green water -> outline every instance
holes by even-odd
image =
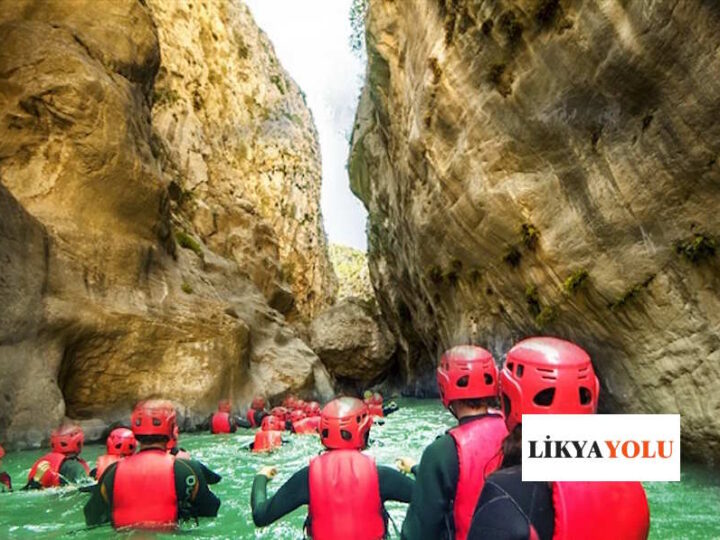
[[[300,539],[306,509],[298,510],[280,522],[263,529],[255,529],[251,519],[249,497],[254,472],[262,466],[271,464],[279,466],[279,475],[270,483],[269,492],[273,492],[295,471],[322,449],[315,437],[291,437],[291,442],[272,455],[255,455],[240,449],[253,439],[250,430],[240,430],[237,434],[222,436],[205,434],[181,435],[181,443],[192,455],[223,475],[223,481],[212,489],[223,500],[218,518],[201,520],[199,527],[187,523],[176,536],[222,539],[235,538]],[[651,539],[720,539],[720,477],[710,470],[684,465],[681,483],[648,483],[646,487],[650,501],[652,518]],[[70,488],[39,492],[18,492],[0,495],[0,538],[104,538],[115,535],[108,526],[86,531],[81,510],[88,496]],[[372,432],[374,442],[368,452],[380,463],[392,465],[398,455],[407,455],[418,458],[426,445],[453,423],[452,417],[435,401],[403,400],[399,411],[388,418],[383,426],[374,426]],[[45,452],[38,450],[7,454],[2,465],[12,476],[16,489],[21,487],[31,464]],[[401,527],[406,505],[391,503],[387,507],[397,527]],[[104,449],[99,445],[87,446],[83,456],[90,462],[94,460]],[[392,538],[398,538],[391,525]],[[140,536],[135,533],[116,536]]]

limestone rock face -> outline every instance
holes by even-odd
[[[438,353],[448,346],[471,341],[487,346],[500,358],[522,336],[544,333],[568,338],[589,349],[602,381],[602,408],[636,412],[681,412],[686,456],[720,458],[720,278],[717,244],[720,231],[720,126],[717,121],[720,110],[720,12],[711,2],[588,2],[565,0],[476,2],[433,0],[406,2],[371,0],[367,33],[369,67],[353,138],[350,166],[353,189],[369,208],[370,271],[382,310],[399,342],[401,367],[410,390],[424,391]]]
[[[181,404],[185,417],[207,415],[225,395],[242,407],[258,392],[271,398],[299,390],[325,397],[330,391],[329,378],[318,358],[294,333],[281,314],[268,305],[268,297],[287,312],[296,303],[300,313],[310,312],[328,300],[331,282],[317,213],[319,178],[309,173],[318,161],[313,127],[298,128],[292,155],[280,151],[264,156],[268,168],[282,170],[307,165],[305,181],[312,187],[301,199],[312,219],[302,224],[294,214],[263,216],[252,202],[242,206],[230,193],[243,194],[249,183],[262,190],[261,178],[245,179],[238,164],[249,158],[232,146],[245,137],[263,147],[262,139],[276,136],[259,128],[244,137],[235,100],[221,105],[228,121],[215,129],[210,119],[220,117],[219,103],[195,104],[192,113],[203,119],[196,130],[209,129],[213,144],[228,135],[226,153],[181,129],[174,135],[172,112],[159,113],[158,128],[152,125],[161,101],[153,90],[156,74],[176,69],[170,59],[202,48],[192,41],[217,31],[216,24],[240,32],[229,19],[202,19],[197,33],[187,33],[184,46],[157,40],[165,25],[193,25],[178,11],[176,19],[157,17],[144,3],[128,0],[114,2],[0,1],[0,306],[0,440],[12,446],[36,444],[65,416],[80,420],[125,418],[136,400],[162,396]],[[306,249],[300,271],[312,266],[306,277],[283,282],[277,277],[288,238],[278,231],[317,241],[316,250]],[[227,239],[245,234],[256,249],[243,256],[209,240],[214,236]],[[183,181],[207,159],[212,163],[199,196]],[[266,43],[242,7],[233,7],[244,19],[245,38],[254,50]],[[271,207],[280,202],[291,178],[279,175],[263,200]],[[249,71],[268,61],[267,73],[281,72],[269,48]],[[274,92],[261,82],[274,87],[268,76],[254,84],[260,94]],[[307,110],[295,101],[300,122],[312,123]],[[256,263],[263,257],[268,261],[265,272]],[[278,292],[264,285],[279,282]],[[240,220],[233,205],[244,209]]]
[[[337,244],[329,245],[329,255],[338,281],[337,300],[348,297],[354,297],[369,301],[374,301],[375,294],[371,284],[366,253],[354,248]]]
[[[350,297],[341,300],[317,316],[310,326],[310,344],[339,386],[346,390],[364,390],[380,378],[387,375],[393,364],[396,343],[394,337],[380,317],[377,309],[370,302]]]
[[[157,29],[163,59],[154,89],[153,124],[164,147],[164,168],[188,224],[212,251],[236,262],[283,314],[299,313],[306,320],[331,303],[334,295],[334,275],[330,266],[320,210],[321,166],[317,134],[303,95],[276,59],[271,43],[255,24],[246,6],[239,2],[199,2],[185,3],[163,0],[150,0],[149,4]]]

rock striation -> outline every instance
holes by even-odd
[[[292,390],[326,397],[331,391],[328,375],[318,358],[295,334],[283,316],[307,318],[333,301],[334,277],[328,261],[319,211],[319,155],[311,118],[294,83],[287,77],[244,5],[236,3],[115,2],[0,0],[0,231],[0,440],[12,446],[36,444],[63,418],[112,420],[125,417],[136,400],[158,395],[178,402],[186,418],[205,416],[222,396],[229,396],[241,407],[257,393],[276,398]]]
[[[439,350],[458,343],[475,342],[491,348],[499,358],[520,337],[542,333],[570,338],[590,351],[602,381],[602,407],[609,411],[682,413],[686,457],[720,459],[720,261],[718,256],[720,185],[720,78],[720,12],[712,2],[590,2],[567,0],[502,0],[495,2],[420,0],[413,2],[370,0],[367,27],[368,75],[358,111],[349,165],[353,189],[369,209],[369,270],[385,318],[398,340],[400,368],[408,391],[425,392]]]

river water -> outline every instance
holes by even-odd
[[[272,455],[255,455],[241,448],[253,440],[250,430],[242,430],[232,435],[189,434],[181,435],[181,445],[223,476],[223,481],[212,489],[223,500],[218,518],[201,520],[200,525],[186,524],[175,536],[220,539],[234,538],[293,539],[302,538],[302,526],[307,509],[301,508],[281,521],[263,529],[256,529],[252,523],[249,501],[250,489],[255,471],[262,466],[272,464],[278,466],[279,474],[269,485],[270,494],[322,448],[317,438],[289,436],[291,442]],[[650,501],[652,521],[651,539],[720,539],[720,475],[708,469],[684,464],[681,483],[647,483],[646,487]],[[0,538],[106,538],[111,536],[146,537],[139,534],[115,534],[108,526],[89,530],[85,529],[82,508],[88,496],[72,488],[39,492],[15,492],[11,494],[0,494]],[[401,409],[386,420],[384,425],[374,426],[370,436],[374,442],[368,451],[380,463],[392,465],[397,456],[406,455],[419,459],[423,448],[453,423],[453,419],[436,400],[401,400]],[[11,475],[16,489],[21,487],[31,465],[44,451],[37,450],[9,453],[3,460],[3,466]],[[406,505],[391,503],[387,507],[397,527],[401,527]],[[90,463],[105,449],[99,445],[88,445],[83,454]],[[400,537],[390,524],[392,538]]]

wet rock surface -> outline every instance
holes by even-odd
[[[432,371],[439,350],[471,341],[489,347],[499,358],[522,336],[544,333],[571,339],[590,351],[602,381],[602,408],[630,412],[680,412],[683,416],[684,456],[705,459],[720,458],[720,317],[720,261],[718,255],[720,184],[719,81],[720,12],[710,2],[655,2],[507,1],[491,2],[428,0],[401,2],[371,0],[368,23],[368,79],[361,98],[349,162],[352,186],[369,210],[369,260],[371,277],[385,318],[398,340],[400,368],[410,391],[426,388],[420,380]]]
[[[358,391],[366,388],[386,376],[394,364],[395,339],[380,317],[376,306],[370,302],[356,298],[349,297],[341,300],[335,305],[322,312],[313,320],[309,330],[311,346],[341,389]]]
[[[329,377],[317,356],[298,338],[281,313],[268,306],[268,299],[290,316],[305,317],[331,301],[334,277],[328,266],[318,208],[319,159],[310,115],[243,5],[213,4],[197,16],[171,9],[176,3],[106,2],[0,2],[0,207],[0,323],[0,440],[9,446],[36,444],[64,417],[105,422],[126,417],[135,400],[159,395],[183,404],[185,416],[207,416],[220,397],[231,396],[239,409],[257,393],[278,397],[292,390],[325,397],[330,392]],[[179,58],[201,49],[203,40],[222,41],[213,24],[232,35],[242,34],[252,50],[265,51],[252,67],[256,94],[272,94],[281,105],[267,107],[270,115],[293,109],[302,126],[281,136],[263,124],[246,134],[238,101],[220,99],[243,77],[240,68],[227,61],[230,72],[201,90],[213,101],[191,105],[192,115],[182,115],[186,88],[179,89],[174,111],[162,98],[164,86],[154,86],[158,71],[164,85],[172,70],[185,68]],[[242,168],[252,168],[237,144],[243,139],[265,148],[285,148],[262,156],[272,173],[247,179]],[[281,209],[288,200],[311,217],[304,221]],[[307,187],[300,196],[284,191],[301,178]],[[287,87],[282,100],[273,78],[276,72]],[[175,27],[187,29],[182,46],[174,41]],[[298,271],[291,276],[278,270],[294,262]],[[264,192],[255,199],[245,193],[249,185]],[[200,77],[188,68],[185,78]]]

